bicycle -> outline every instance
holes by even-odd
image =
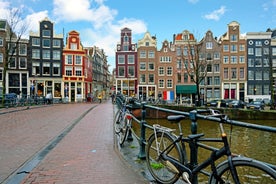
[[[130,141],[132,140],[131,131],[131,124],[133,116],[131,113],[131,108],[133,107],[129,104],[134,102],[132,102],[132,99],[127,99],[129,98],[122,99],[123,98],[119,99],[122,101],[122,106],[117,112],[115,115],[114,122],[114,129],[115,133],[119,136],[119,143],[121,147],[124,143],[126,139]]]
[[[158,125],[154,125],[154,133],[149,137],[146,150],[146,160],[148,169],[155,180],[160,183],[168,184],[175,183],[180,177],[187,183],[197,183],[197,176],[200,172],[209,177],[209,183],[213,184],[220,183],[233,183],[237,184],[242,183],[275,183],[276,177],[276,167],[273,165],[238,155],[232,154],[230,148],[227,136],[224,130],[223,124],[229,121],[226,115],[221,114],[217,111],[209,110],[213,113],[207,117],[219,118],[219,127],[221,134],[221,138],[203,138],[204,134],[203,133],[190,135],[184,137],[181,126],[181,120],[185,119],[185,116],[181,115],[171,115],[167,117],[169,122],[177,124],[179,129],[179,135],[174,134],[175,129],[172,129]],[[190,161],[194,160],[197,155],[192,152],[192,148],[202,147],[211,151],[210,157],[198,164],[192,164],[188,162],[186,151],[185,142],[190,146]],[[223,146],[219,149],[211,147],[201,143],[202,142],[218,142],[223,143]],[[224,156],[228,157],[227,159],[215,166],[215,161]],[[210,166],[211,166],[211,171],[203,170]]]

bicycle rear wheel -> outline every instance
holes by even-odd
[[[148,141],[146,153],[146,158],[147,166],[151,174],[156,181],[160,183],[167,184],[175,183],[178,179],[182,173],[178,173],[171,168],[166,163],[166,161],[162,160],[159,157],[159,153],[161,152],[168,147],[168,146],[173,144],[172,148],[167,151],[166,154],[171,157],[172,157],[176,160],[177,160],[181,163],[183,163],[183,159],[182,152],[180,148],[179,144],[175,143],[173,145],[175,138],[171,135],[167,133],[157,132],[155,138],[155,134],[151,135],[151,136]]]
[[[275,170],[259,161],[248,158],[240,158],[236,157],[238,158],[233,158],[233,164],[237,171],[237,174],[241,184],[255,184],[253,183],[260,184],[269,184],[276,183],[276,172]],[[216,179],[214,175],[211,175],[209,182],[211,184],[218,184],[220,183],[233,184],[235,183],[233,179],[231,174],[229,165],[227,161],[225,161],[225,162],[217,167],[217,171],[218,177],[222,179],[223,181],[224,182],[217,181],[220,179]]]

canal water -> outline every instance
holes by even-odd
[[[236,154],[241,155],[259,160],[270,163],[276,165],[276,133],[273,133],[262,131],[241,127],[236,126],[224,125],[225,131],[229,139],[232,152]],[[220,137],[220,130],[217,122],[213,122],[205,120],[198,120],[198,124],[197,133],[204,133],[205,137]],[[174,125],[169,123],[166,119],[149,119],[145,121],[150,125],[155,124],[159,124],[163,126],[169,127],[177,130],[179,128]],[[246,122],[250,123],[276,127],[276,120],[259,120],[257,121],[251,120]],[[191,134],[191,120],[183,120],[182,125],[182,130],[185,136]],[[203,149],[199,147],[198,156],[198,161],[199,163],[210,156],[211,152]],[[140,134],[139,130],[140,130],[138,123],[133,123],[134,128],[136,133]],[[211,143],[207,145],[210,145],[219,148],[223,145],[219,143]],[[149,128],[146,131],[146,140],[152,132]],[[204,176],[199,176],[199,180],[206,181],[206,179],[200,177]],[[188,148],[188,146],[185,147]],[[188,156],[189,159],[189,153]]]

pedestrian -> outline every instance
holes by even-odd
[[[102,99],[102,97],[101,92],[98,96],[99,103],[101,103]]]
[[[51,104],[52,102],[52,94],[51,93],[47,93],[46,98],[45,96],[46,102],[46,104]]]

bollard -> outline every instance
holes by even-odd
[[[190,145],[190,152],[191,150],[190,159],[190,164],[192,168],[193,169],[196,165],[197,167],[198,161],[198,146],[196,145],[191,145],[190,143],[189,147]],[[190,111],[189,115],[191,122],[191,133],[193,134],[197,134],[197,111],[195,110],[191,111]],[[192,182],[193,184],[197,184],[198,182],[198,177],[196,173],[192,178]]]
[[[146,125],[145,127],[146,121],[145,122],[146,113],[146,109],[145,104],[147,103],[143,102],[140,104],[142,105],[142,109],[141,124],[140,131],[141,129],[140,144],[140,151],[138,155],[138,158],[143,159],[147,158],[146,157],[145,150],[145,145],[146,147],[145,143],[146,139],[145,137]]]

